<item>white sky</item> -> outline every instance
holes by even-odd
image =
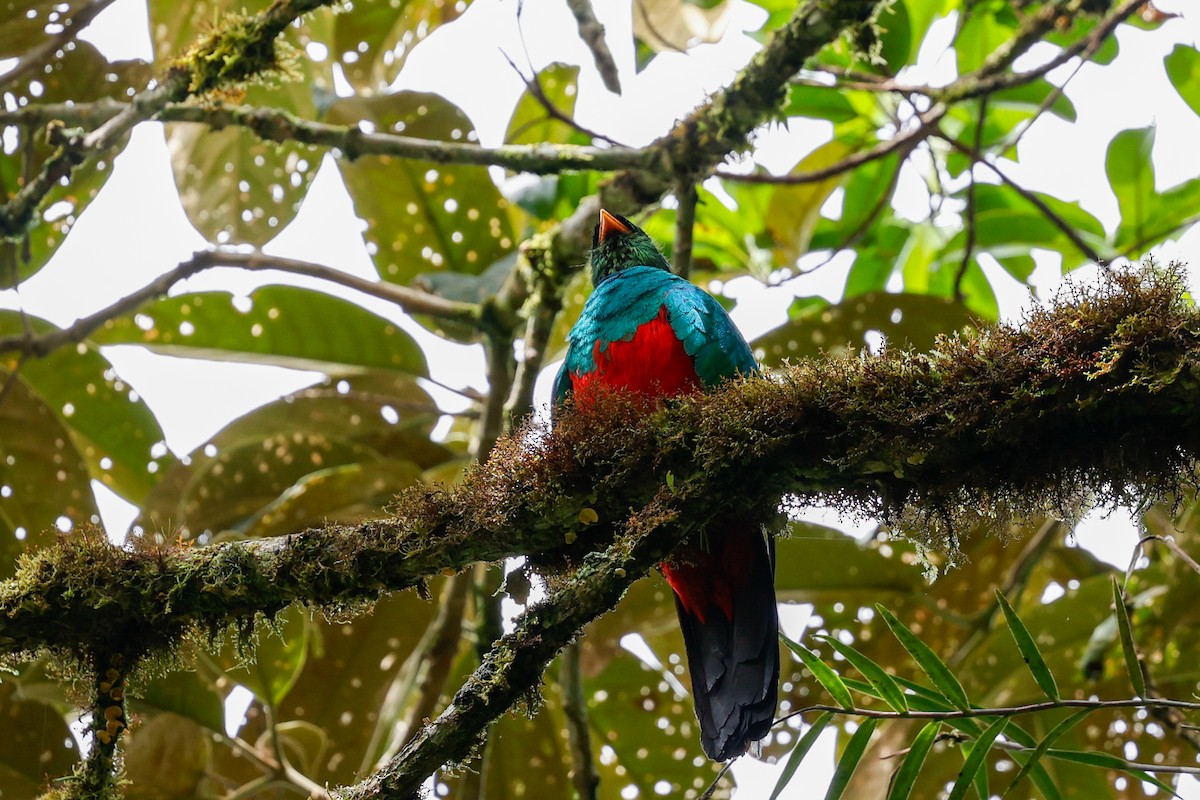
[[[1019,163],[1006,163],[1007,172],[1022,185],[1078,201],[1112,230],[1117,220],[1116,202],[1106,184],[1103,167],[1106,144],[1121,129],[1158,124],[1154,158],[1160,190],[1200,173],[1200,122],[1168,84],[1161,61],[1177,42],[1194,46],[1200,32],[1200,13],[1171,21],[1153,33],[1121,29],[1121,57],[1109,67],[1085,66],[1067,90],[1080,116],[1074,126],[1046,114],[1022,141]],[[178,202],[160,125],[144,123],[135,130],[102,192],[82,216],[52,262],[17,291],[0,291],[0,308],[20,307],[63,326],[125,295],[207,245],[188,223]],[[594,2],[621,70],[623,97],[608,94],[592,71],[590,55],[575,34],[574,22],[562,0],[525,0],[521,25],[532,64],[537,70],[556,60],[583,65],[576,116],[581,123],[633,146],[648,142],[731,78],[758,46],[739,30],[758,27],[761,11],[744,3],[734,11],[726,39],[683,54],[662,54],[640,75],[633,73],[628,4]],[[525,63],[516,20],[517,0],[476,0],[460,21],[439,30],[413,52],[395,88],[439,91],[459,105],[475,123],[483,145],[500,144],[511,108],[524,87],[502,56],[501,48],[520,65]],[[157,415],[172,451],[184,455],[237,415],[316,380],[317,374],[282,369],[166,358],[131,346],[106,348],[105,354]],[[348,195],[327,158],[294,222],[266,247],[266,252],[329,264],[361,276],[375,276]],[[732,316],[749,338],[776,325],[794,295],[818,293],[836,301],[850,264],[842,257],[820,271],[768,292],[749,277],[731,282],[725,291],[739,301]],[[482,388],[483,362],[478,348],[445,344],[380,301],[352,294],[363,305],[402,324],[429,351],[432,376],[448,385]],[[151,58],[145,0],[118,0],[82,34],[113,58]],[[814,122],[773,128],[759,136],[762,164],[785,171],[827,134],[828,125]],[[1095,514],[1078,531],[1079,542],[1124,567],[1136,536],[1126,514],[1118,512],[1105,521]],[[954,29],[944,24],[931,34],[909,81],[942,82],[953,78],[953,58],[943,54]],[[249,291],[266,282],[306,283],[300,279],[213,269],[175,289]],[[804,797],[803,786],[824,785],[833,754],[833,734],[826,733],[794,782],[790,797]],[[1029,299],[1027,290],[996,267],[988,270],[1006,318],[1014,318]],[[735,770],[747,796],[764,796],[779,769],[749,761]],[[1159,259],[1200,263],[1200,232],[1195,231],[1155,251]],[[109,530],[121,533],[133,516],[132,508],[95,483]],[[920,182],[911,168],[901,181],[896,204],[918,216],[927,207]],[[1043,297],[1059,282],[1055,261],[1041,258],[1032,281]],[[456,80],[463,67],[456,61],[464,51],[473,54],[469,80]],[[454,394],[428,387],[449,410],[461,402]],[[1160,0],[1162,10],[1183,12],[1187,0]],[[1017,67],[1028,68],[1046,56],[1037,47]],[[1200,784],[1191,780],[1180,793],[1200,799]],[[791,626],[805,609],[785,609],[785,625]],[[1067,68],[1050,73],[1051,80],[1062,81]],[[837,524],[837,519],[815,511],[813,517]],[[981,168],[978,179],[995,180]]]

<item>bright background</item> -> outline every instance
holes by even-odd
[[[1107,67],[1086,64],[1065,91],[1079,112],[1075,125],[1045,114],[1022,140],[1019,163],[1005,163],[1006,172],[1020,185],[1079,203],[1112,230],[1118,222],[1117,204],[1101,169],[1105,147],[1118,130],[1157,124],[1154,158],[1160,190],[1170,187],[1173,175],[1200,173],[1200,122],[1165,79],[1161,60],[1179,42],[1193,47],[1200,36],[1200,14],[1192,12],[1149,34],[1123,26],[1117,31],[1122,56]],[[0,308],[19,308],[63,326],[120,298],[206,246],[180,208],[161,124],[139,124],[96,200],[87,208],[50,264],[16,290],[0,291]],[[438,29],[411,54],[394,88],[441,92],[468,113],[484,146],[501,144],[510,111],[525,87],[504,56],[532,72],[556,61],[588,65],[592,58],[577,36],[574,21],[561,0],[476,0],[458,22]],[[725,38],[682,54],[662,53],[641,74],[634,71],[630,11],[627,3],[594,3],[621,72],[622,96],[607,93],[592,70],[582,69],[576,115],[578,122],[631,146],[647,143],[730,79],[759,46],[743,32],[760,26],[762,10],[744,3],[733,10]],[[166,447],[183,456],[232,419],[265,402],[317,381],[318,373],[160,356],[135,346],[106,347],[103,353],[151,408],[165,431]],[[266,253],[320,262],[367,279],[377,274],[361,243],[360,221],[328,155],[297,216],[265,249]],[[778,325],[793,297],[818,294],[837,302],[849,267],[848,259],[836,259],[815,272],[769,290],[750,277],[732,280],[724,292],[739,301],[732,315],[748,339]],[[324,291],[344,295],[403,326],[429,355],[431,378],[450,386],[483,388],[482,348],[446,343],[381,301],[321,283]],[[117,0],[82,34],[111,58],[153,59],[144,1]],[[828,136],[829,123],[811,121],[791,127],[775,126],[758,138],[755,158],[766,167],[783,172]],[[1091,514],[1076,531],[1078,544],[1123,568],[1137,536],[1126,509]],[[997,294],[1003,319],[1017,321],[1026,306],[1053,293],[1060,281],[1057,259],[1043,256],[1032,279],[1036,297],[996,265],[984,268]],[[948,20],[930,31],[916,67],[900,77],[909,82],[942,84],[955,78],[953,58],[947,50],[954,28]],[[176,287],[175,292],[215,289],[246,293],[265,283],[306,283],[295,276],[214,268]],[[834,734],[827,730],[793,783],[791,797],[805,797],[804,786],[825,785],[832,761]],[[93,483],[105,524],[114,540],[121,539],[137,511],[97,482]],[[905,165],[896,197],[897,210],[915,220],[928,214],[925,190],[912,165]],[[743,759],[734,769],[746,796],[764,796],[779,768]],[[1155,252],[1157,260],[1200,263],[1199,226]],[[466,86],[454,76],[462,52],[473,53],[473,74],[492,76],[487,86]],[[801,631],[808,607],[785,607],[783,625],[793,636]],[[423,384],[448,411],[465,404],[457,395],[428,382]],[[854,525],[815,508],[807,518],[852,529]],[[1184,14],[1194,5],[1181,0],[1161,0],[1160,10]],[[539,403],[544,409],[554,364],[539,381]],[[1035,47],[1015,68],[1031,68],[1047,52]],[[1179,793],[1200,799],[1200,782],[1185,779]],[[977,181],[996,182],[989,170],[976,167]],[[1068,66],[1047,76],[1056,84],[1068,77]],[[1092,280],[1095,268],[1076,272],[1071,280]],[[840,189],[828,202],[840,203]]]

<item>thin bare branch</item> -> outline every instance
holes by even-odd
[[[974,173],[974,159],[969,168],[969,180],[965,213],[966,239],[963,250],[963,257],[954,279],[953,294],[956,302],[963,303],[965,299],[962,285],[973,258],[976,241],[976,181]],[[979,99],[974,142],[971,151],[975,160],[980,158],[987,106],[988,95],[984,94]]]
[[[784,175],[775,175],[759,173],[739,174],[718,169],[714,174],[722,179],[738,182],[789,185],[819,182],[845,173],[865,164],[898,152],[908,153],[919,143],[937,132],[937,124],[947,111],[947,106],[938,104],[917,116],[917,124],[892,138],[822,169]]]
[[[697,199],[696,187],[690,177],[681,176],[676,187],[675,194],[678,204],[676,215],[675,235],[672,256],[672,268],[676,274],[686,279],[690,276],[693,254],[693,237]]]
[[[1103,265],[1109,261],[1087,243],[1078,232],[1043,200],[1033,192],[1019,185],[995,164],[976,151],[960,142],[939,132],[937,136],[948,143],[956,150],[972,159],[976,163],[984,166],[994,173],[1005,185],[1011,188],[1032,205],[1049,221],[1054,224],[1079,251],[1092,262]]]
[[[622,94],[617,66],[605,39],[605,30],[603,25],[599,23],[589,0],[566,0],[568,6],[576,20],[580,37],[587,46],[593,57],[594,64],[606,88],[614,94]]]
[[[42,357],[64,345],[79,343],[108,321],[132,312],[147,302],[165,294],[179,282],[202,271],[219,266],[228,266],[251,270],[276,270],[318,278],[384,299],[411,313],[469,322],[477,320],[478,307],[473,304],[447,300],[438,296],[401,286],[367,280],[323,265],[257,253],[238,253],[214,250],[200,251],[145,286],[65,328],[39,336],[23,335],[0,338],[0,352],[15,351],[32,357]]]
[[[593,759],[580,659],[581,649],[578,641],[566,645],[560,655],[560,665],[559,684],[563,698],[563,709],[567,724],[566,728],[571,764],[570,779],[580,800],[595,800],[600,779]]]

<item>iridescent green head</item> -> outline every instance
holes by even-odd
[[[670,266],[655,244],[646,233],[625,218],[602,209],[598,223],[594,230],[590,260],[593,285],[598,285],[605,279],[622,270],[637,266],[648,266],[670,271]]]

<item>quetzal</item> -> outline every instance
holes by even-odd
[[[590,263],[594,290],[569,334],[567,356],[554,385],[555,408],[574,395],[576,407],[584,414],[598,388],[632,393],[651,400],[711,388],[725,380],[759,371],[751,350],[722,307],[708,293],[670,272],[669,264],[647,234],[624,218],[602,210],[594,232]],[[759,525],[742,522],[705,532],[701,542],[686,543],[660,568],[673,591],[687,655],[703,749],[711,759],[723,761],[740,754],[768,733],[776,706],[780,665],[777,637],[778,620],[774,586],[774,541]]]

